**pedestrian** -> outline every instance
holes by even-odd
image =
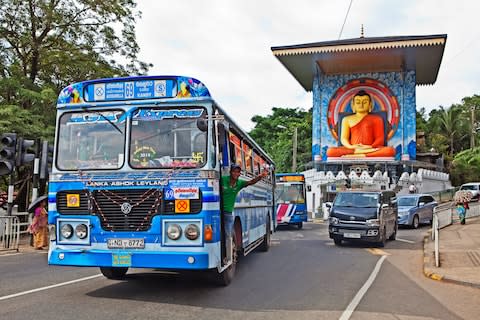
[[[457,213],[461,224],[465,224],[466,222],[466,217],[467,211],[469,208],[469,201],[471,200],[472,196],[471,192],[463,190],[460,190],[455,193],[454,198]]]
[[[248,181],[243,180],[239,178],[241,171],[241,167],[237,164],[232,164],[230,168],[230,174],[227,176],[222,176],[221,180],[223,208],[222,208],[224,220],[226,239],[226,244],[231,244],[233,223],[234,221],[234,215],[233,213],[236,197],[240,190],[248,186],[252,185],[256,183],[268,175],[268,171],[264,170],[261,174],[254,178]]]
[[[45,247],[48,247],[48,214],[46,208],[47,203],[46,199],[39,203],[38,207],[34,210],[34,217],[32,223],[27,230],[33,235],[33,245],[36,250],[41,250]]]
[[[460,202],[456,204],[456,208],[458,216],[459,216],[460,222],[462,225],[465,224],[466,209],[465,204],[466,203]]]

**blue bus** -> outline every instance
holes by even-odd
[[[275,193],[276,213],[276,217],[277,225],[296,225],[300,230],[303,226],[303,222],[306,222],[308,218],[307,213],[306,197],[305,178],[303,174],[297,173],[278,173],[275,175],[276,181]]]
[[[54,162],[49,182],[48,201],[50,231],[49,264],[71,266],[97,266],[107,278],[118,279],[124,277],[129,268],[150,268],[170,270],[206,270],[222,285],[228,285],[233,278],[238,257],[247,254],[256,248],[265,251],[269,250],[271,233],[275,228],[273,194],[274,182],[273,161],[252,138],[237,125],[212,98],[206,86],[195,78],[177,76],[141,76],[93,80],[73,84],[63,89],[58,98],[57,109]],[[238,163],[242,169],[241,179],[252,179],[265,168],[271,168],[269,175],[256,184],[243,189],[237,197],[234,212],[233,243],[226,244],[222,207],[222,192],[219,181],[222,175],[228,175],[230,163]]]

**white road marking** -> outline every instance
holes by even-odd
[[[102,274],[98,274],[92,276],[86,277],[57,284],[39,288],[34,289],[21,292],[5,296],[0,297],[0,301],[29,294],[50,289],[80,282],[89,280],[103,276]]]
[[[399,241],[408,243],[412,244],[416,242],[414,241],[409,240],[398,238],[397,236],[396,240]]]
[[[380,268],[387,256],[384,255],[378,260],[374,269],[371,274],[367,280],[357,293],[346,309],[342,314],[339,320],[348,320],[351,316],[353,312],[367,291],[374,281],[380,270]]]

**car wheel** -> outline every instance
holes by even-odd
[[[333,238],[334,242],[335,245],[340,246],[342,245],[342,239],[338,237],[335,237]]]
[[[109,279],[118,280],[123,279],[128,270],[128,267],[100,267],[101,272],[105,277]]]
[[[415,215],[413,218],[412,224],[412,228],[417,229],[419,226],[419,219],[418,215]]]

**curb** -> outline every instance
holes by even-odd
[[[434,272],[429,266],[434,264],[433,258],[432,260],[431,254],[428,254],[427,249],[427,245],[430,241],[431,235],[431,231],[428,231],[424,237],[424,253],[423,270],[423,274],[428,278],[436,281],[440,281],[450,283],[471,287],[480,288],[480,284],[470,282],[456,279]]]
[[[440,281],[444,279],[445,278],[443,275],[433,272],[428,266],[432,265],[433,263],[431,256],[427,251],[427,244],[429,241],[430,236],[431,238],[431,231],[429,231],[425,234],[423,244],[424,257],[423,262],[423,272],[426,277],[431,279],[433,280]]]

